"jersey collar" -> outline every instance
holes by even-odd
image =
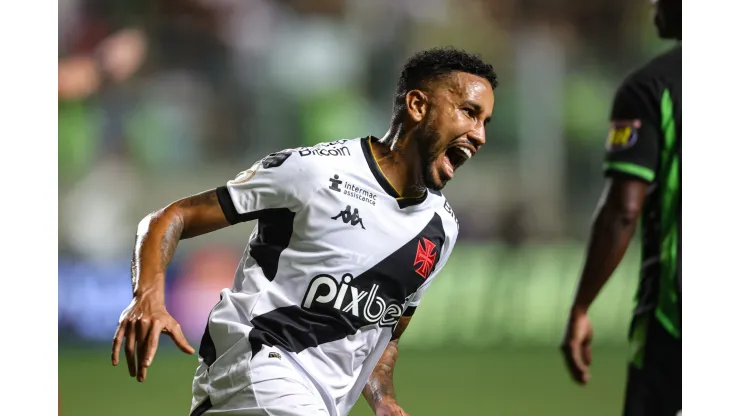
[[[424,194],[418,197],[407,198],[401,197],[383,173],[378,164],[371,146],[371,140],[378,140],[371,136],[369,136],[361,140],[362,149],[367,163],[374,177],[384,191],[389,195],[395,198],[400,208],[404,208],[422,203],[426,200],[428,193],[428,189],[425,190]]]

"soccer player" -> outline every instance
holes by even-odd
[[[458,236],[458,222],[441,190],[459,168],[485,145],[485,127],[492,115],[497,78],[492,67],[477,56],[452,47],[420,51],[407,61],[398,80],[390,128],[383,138],[368,137],[323,143],[310,148],[289,149],[268,155],[218,188],[183,199],[145,217],[138,226],[132,265],[133,301],[123,312],[113,341],[112,362],[116,366],[123,345],[130,375],[144,382],[157,348],[160,333],[167,333],[184,352],[193,353],[178,324],[164,307],[164,273],[179,241],[246,221],[257,220],[231,289],[224,289],[210,314],[199,350],[199,363],[193,380],[191,415],[226,413],[233,415],[347,415],[362,393],[377,415],[406,415],[394,397],[393,376],[399,341],[423,295],[449,257]]]
[[[642,250],[639,289],[629,336],[633,354],[630,361],[623,415],[631,416],[674,416],[681,408],[681,188],[680,184],[681,166],[681,0],[659,0],[655,2],[655,21],[661,38],[678,40],[679,44],[671,50],[659,56],[626,78],[616,94],[611,115],[611,127],[607,142],[605,171],[608,178],[595,216],[586,258],[561,347],[571,374],[577,383],[586,384],[590,377],[592,328],[587,313],[596,296],[622,259],[640,218],[642,222]]]

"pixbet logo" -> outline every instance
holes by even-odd
[[[339,283],[333,276],[326,274],[319,274],[311,280],[303,302],[303,308],[310,309],[320,305],[329,305],[333,308],[342,312],[351,314],[370,324],[378,323],[382,327],[396,325],[402,313],[402,306],[393,300],[386,300],[377,294],[380,288],[374,283],[369,291],[351,285],[354,278],[351,274],[345,273]]]

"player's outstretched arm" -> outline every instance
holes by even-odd
[[[393,384],[393,372],[398,356],[398,341],[411,320],[411,316],[402,316],[399,321],[392,337],[371,375],[368,382],[363,390],[363,394],[366,399],[373,410],[376,416],[407,416],[408,414],[400,407],[396,401],[395,392]]]
[[[138,225],[131,267],[133,300],[121,315],[118,328],[113,341],[112,356],[112,365],[118,365],[121,345],[125,342],[125,354],[130,376],[142,381],[146,380],[146,372],[152,361],[156,352],[161,331],[170,335],[181,350],[191,355],[195,351],[187,342],[178,322],[166,311],[164,299],[165,272],[178,244],[179,240],[197,236],[223,228],[229,225],[218,200],[217,193],[215,189],[177,201],[162,209],[148,215]]]
[[[589,369],[591,358],[590,345],[593,333],[587,314],[589,308],[622,259],[637,226],[649,185],[645,181],[625,176],[614,176],[606,183],[602,198],[597,208],[589,242],[585,262],[577,288],[561,347],[567,365],[573,379],[580,384],[586,384],[590,378]]]

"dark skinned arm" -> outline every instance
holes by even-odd
[[[132,280],[134,296],[138,297],[156,295],[162,295],[163,301],[164,281],[164,274],[167,266],[171,260],[179,241],[215,231],[229,225],[218,200],[216,189],[188,197],[177,201],[162,209],[148,215],[140,222],[138,226],[132,262]]]
[[[405,414],[397,404],[393,382],[393,374],[398,355],[398,343],[401,336],[409,324],[412,316],[402,316],[399,321],[389,342],[363,390],[363,394],[375,414],[401,415]]]
[[[216,190],[211,190],[175,202],[164,208],[148,215],[138,225],[131,267],[133,298],[132,302],[122,313],[113,343],[112,356],[112,364],[118,366],[121,346],[125,340],[125,352],[130,376],[142,381],[146,379],[146,371],[155,356],[160,332],[170,335],[181,350],[191,355],[195,351],[188,343],[179,324],[166,310],[164,300],[165,272],[180,240],[208,233],[230,225],[225,216],[219,203]]]
[[[654,183],[659,166],[661,150],[660,144],[663,139],[661,102],[664,89],[655,87],[661,83],[649,73],[638,71],[626,77],[618,89],[613,99],[604,158],[604,172],[608,178],[592,224],[586,257],[570,312],[561,348],[570,374],[578,384],[587,384],[590,378],[591,346],[593,331],[587,312],[599,293],[621,261],[635,232],[650,185]]]
[[[649,186],[647,182],[624,175],[613,175],[606,183],[601,200],[597,208],[587,249],[587,254],[570,313],[565,335],[561,347],[571,374],[576,382],[584,384],[589,380],[588,368],[591,361],[591,352],[590,345],[593,334],[587,314],[589,308],[622,259],[635,232]]]
[[[592,226],[586,259],[572,307],[575,310],[587,311],[602,288],[621,261],[635,232],[640,216],[649,185],[644,181],[626,176],[615,176],[607,181],[600,204],[597,208],[595,220]]]

